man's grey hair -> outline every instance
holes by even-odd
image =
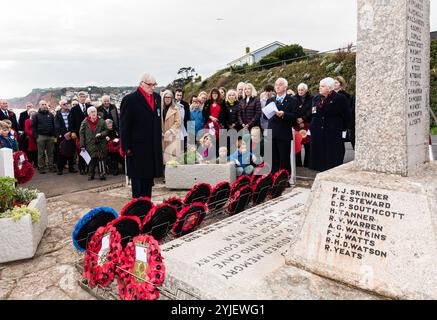
[[[298,90],[301,89],[306,90],[304,91],[308,91],[308,85],[304,83],[300,83],[298,86]]]
[[[140,85],[143,81],[147,83],[149,83],[150,82],[155,83],[156,81],[155,77],[147,73],[145,73],[145,75],[144,73],[140,79]]]
[[[98,112],[97,111],[97,110],[93,105],[91,108],[90,106],[87,110],[87,111],[88,117],[92,111]]]
[[[282,78],[278,78],[275,83],[277,84],[278,83],[283,82],[287,88],[288,86],[288,81],[284,78],[280,77]]]
[[[110,96],[108,95],[103,95],[102,98],[102,102],[106,99],[110,100]]]
[[[109,119],[107,119],[104,121],[108,124],[113,124],[113,120]]]
[[[82,96],[88,97],[88,93],[83,91],[79,92],[78,95],[79,97]]]
[[[61,99],[59,102],[59,106],[60,105],[64,103],[66,104],[69,102],[65,99]]]
[[[324,85],[328,87],[330,91],[334,90],[335,86],[335,80],[333,78],[329,77],[325,78],[320,81],[320,85]]]

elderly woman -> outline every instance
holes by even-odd
[[[247,83],[244,88],[244,93],[243,98],[240,102],[240,105],[238,117],[240,126],[245,130],[249,131],[254,127],[260,127],[260,121],[262,112],[261,111],[261,104],[259,98],[257,98],[257,91],[251,83]]]
[[[162,124],[163,146],[163,151],[164,165],[168,162],[173,160],[179,156],[181,152],[181,147],[180,142],[182,123],[183,120],[180,113],[180,108],[176,105],[173,93],[169,90],[165,90],[163,93],[162,112]]]
[[[88,180],[94,180],[96,166],[98,166],[100,180],[106,180],[105,171],[105,161],[107,154],[107,144],[106,137],[108,133],[105,121],[97,116],[97,109],[94,107],[88,107],[87,112],[88,116],[82,121],[80,129],[80,143],[81,151],[87,151],[91,157],[91,161],[89,164],[89,176]]]
[[[314,98],[312,105],[311,139],[310,169],[318,171],[325,171],[343,164],[345,149],[343,139],[343,133],[346,129],[350,118],[350,111],[347,99],[342,95],[335,92],[335,81],[331,78],[326,78],[320,81],[319,95]]]
[[[305,151],[304,161],[302,165],[302,162],[301,152],[296,154],[296,166],[300,167],[304,166],[305,167],[309,167],[310,149],[310,137],[308,134],[309,127],[310,127],[312,111],[312,102],[313,98],[308,90],[308,85],[304,83],[300,83],[298,87],[298,93],[294,96],[298,102],[298,110],[297,108],[298,115],[297,122],[294,126],[294,129],[302,135],[302,145]]]

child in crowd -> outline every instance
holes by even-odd
[[[242,138],[238,138],[237,145],[238,150],[229,157],[229,161],[234,161],[237,167],[237,175],[238,177],[243,175],[248,176],[252,175],[254,168],[251,164],[251,160],[253,162],[257,162],[257,158],[248,150],[246,144]]]
[[[121,156],[119,151],[121,145],[118,131],[114,129],[113,120],[109,119],[105,120],[108,131],[108,136],[105,138],[108,142],[108,151],[107,164],[110,173],[111,171],[113,175],[116,176],[119,174],[119,162],[123,167],[124,163],[123,159]]]
[[[201,137],[200,141],[200,145],[199,152],[203,159],[202,163],[210,163],[210,161],[215,159],[216,157],[216,149],[212,139],[212,135],[207,132]]]
[[[224,164],[228,163],[228,158],[227,153],[228,155],[228,149],[225,147],[220,147],[219,150],[219,157],[216,161],[217,164]]]
[[[9,136],[17,141],[18,141],[18,134],[12,127],[12,122],[10,120],[6,119],[3,119],[5,120],[1,120],[3,121],[9,125],[10,129]]]
[[[11,132],[11,127],[7,122],[3,120],[4,121],[0,121],[0,149],[3,148],[7,148],[12,149],[13,153],[14,152],[18,151],[18,146],[17,141],[14,136]]]
[[[195,123],[194,124],[194,129],[196,137],[197,137],[198,132],[203,129],[205,122],[205,120],[202,111],[203,110],[202,105],[200,101],[197,97],[193,97],[192,102],[190,106],[190,121]],[[192,132],[192,129],[188,131]]]

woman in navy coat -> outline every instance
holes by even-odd
[[[345,152],[343,137],[344,133],[347,129],[350,119],[350,111],[347,99],[344,95],[339,94],[334,91],[334,79],[330,78],[325,78],[320,83],[319,95],[313,99],[312,118],[310,129],[311,135],[311,146],[310,169],[322,172],[333,168],[343,164]]]

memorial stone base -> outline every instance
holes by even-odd
[[[19,220],[15,222],[11,219],[0,219],[0,263],[2,263],[24,259],[32,258],[33,257],[42,238],[48,222],[46,200],[44,193],[39,193],[37,199],[33,200],[29,205],[29,207],[38,209],[41,215],[38,223],[33,224],[30,215],[26,215]]]
[[[403,177],[396,175],[358,171],[352,163],[318,175],[312,189],[311,195],[305,209],[305,220],[298,240],[292,246],[287,255],[288,264],[350,285],[374,292],[385,297],[399,299],[437,299],[437,162],[424,165],[408,177]]]
[[[163,245],[162,252],[166,265],[166,278],[161,289],[161,299],[214,300],[218,299],[229,300],[257,300],[261,299],[276,300],[303,299],[376,299],[379,298],[364,292],[287,265],[284,254],[298,235],[304,217],[302,213],[310,191],[298,188],[279,198],[265,203],[186,236]]]
[[[188,190],[199,183],[208,183],[213,187],[219,183],[226,181],[232,184],[236,179],[236,166],[232,162],[227,164],[206,164],[184,165],[180,165],[176,167],[166,166],[165,172],[166,188],[173,189]]]

